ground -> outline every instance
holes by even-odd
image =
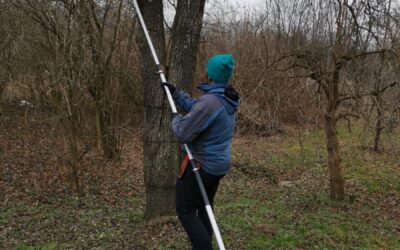
[[[400,249],[400,131],[387,132],[383,138],[383,151],[376,153],[370,150],[372,135],[358,122],[354,122],[350,132],[346,126],[340,126],[338,132],[342,148],[342,163],[346,186],[346,199],[340,202],[330,201],[328,193],[328,180],[325,158],[324,134],[321,128],[286,128],[284,134],[265,138],[240,135],[234,141],[232,170],[223,180],[216,198],[215,214],[227,249]],[[122,155],[118,161],[104,161],[99,151],[92,149],[84,158],[84,172],[82,178],[85,189],[84,196],[73,195],[68,178],[69,167],[63,160],[64,145],[58,126],[52,126],[44,113],[7,104],[0,117],[0,249],[191,249],[178,220],[174,216],[153,221],[146,221],[143,217],[145,194],[141,165],[142,150],[140,133],[127,132]]]

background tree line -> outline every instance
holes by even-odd
[[[214,53],[232,52],[238,62],[232,84],[238,89],[242,97],[237,129],[237,133],[252,133],[262,136],[285,132],[288,127],[294,127],[300,131],[306,127],[323,126],[325,130],[327,151],[327,164],[330,175],[331,198],[344,199],[344,186],[340,165],[341,159],[336,127],[339,121],[351,122],[361,119],[367,131],[373,129],[375,137],[370,140],[370,147],[376,151],[382,150],[380,143],[382,133],[389,133],[398,126],[400,113],[399,60],[399,6],[396,1],[366,0],[357,1],[337,0],[266,1],[264,6],[242,12],[225,2],[212,1],[212,11],[204,14],[205,0],[190,1],[180,0],[166,3],[159,1],[139,1],[160,59],[168,70],[168,79],[180,87],[192,93],[195,85],[201,78],[207,58]],[[48,109],[51,122],[63,128],[65,144],[65,162],[70,168],[75,191],[82,192],[80,177],[82,169],[81,160],[91,150],[102,150],[105,160],[116,159],[123,148],[123,133],[139,123],[144,135],[144,171],[148,197],[146,215],[151,218],[172,212],[174,201],[174,181],[179,163],[178,148],[169,130],[169,109],[159,85],[153,62],[139,26],[136,21],[131,2],[127,0],[88,1],[78,0],[13,0],[0,2],[0,91],[4,101],[28,100],[38,109]],[[163,4],[168,4],[177,11],[173,24],[164,21]],[[143,118],[133,121],[134,113],[144,114]]]

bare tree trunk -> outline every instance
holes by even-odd
[[[176,167],[178,162],[177,147],[173,140],[170,130],[170,116],[168,107],[164,104],[164,95],[160,86],[160,82],[149,47],[142,32],[140,32],[141,36],[138,36],[138,44],[140,49],[142,82],[144,86],[144,159],[143,167],[144,171],[146,190],[146,207],[145,214],[146,218],[151,218],[174,213],[175,199],[174,185],[177,169]],[[165,42],[163,22],[163,5],[162,0],[152,1],[143,1],[138,2],[158,56],[161,63],[165,64]]]
[[[381,126],[381,121],[379,118],[376,124],[375,133],[374,144],[373,151],[378,152],[379,150],[380,138],[382,130],[383,130]]]
[[[197,0],[195,1],[185,0],[178,1],[176,14],[172,31],[171,52],[170,50],[168,64],[169,62],[169,80],[190,93],[192,92],[193,88],[194,73],[196,68],[197,56],[199,45],[200,35],[204,10],[205,0]]]
[[[138,40],[142,61],[141,68],[145,94],[144,99],[145,106],[144,115],[144,169],[146,189],[146,206],[145,217],[152,218],[173,213],[175,208],[175,182],[179,164],[178,145],[170,132],[170,110],[163,92],[160,87],[159,76],[155,75],[156,69],[153,59],[144,36],[140,36]],[[178,4],[172,31],[169,74],[169,80],[188,91],[192,90],[201,27],[204,9],[205,0],[190,1],[186,0],[180,0]],[[156,1],[139,1],[140,7],[161,64],[165,64],[166,53],[163,21],[162,0]]]
[[[101,146],[105,159],[112,159],[116,158],[119,154],[119,147],[118,133],[116,127],[115,129],[116,124],[115,120],[118,110],[106,101],[99,105],[100,106],[97,111],[99,115],[99,120],[98,118],[99,125]]]
[[[379,95],[377,95],[376,98],[377,120],[375,126],[375,130],[374,145],[373,150],[376,152],[380,151],[379,150],[379,148],[381,133],[383,130],[383,123],[384,115],[382,105],[382,97]]]
[[[78,150],[78,141],[77,134],[75,130],[76,129],[71,129],[70,134],[68,139],[68,143],[70,148],[69,150],[70,154],[70,159],[69,164],[71,168],[70,178],[73,185],[74,185],[75,191],[75,192],[79,194],[83,192],[82,191],[80,181],[80,165],[78,157]]]
[[[327,99],[325,118],[325,128],[327,151],[328,154],[327,159],[327,163],[329,172],[330,184],[330,195],[331,199],[338,200],[344,200],[344,183],[342,175],[340,149],[340,147],[337,135],[337,127],[336,129],[337,121],[337,106],[339,102],[339,75],[340,73],[339,68],[337,65],[336,59],[333,59],[333,65],[332,76],[328,78],[330,82],[326,85],[325,92]],[[336,51],[339,52],[340,50],[340,46],[335,46]]]
[[[341,167],[340,165],[341,161],[336,125],[337,125],[337,108],[340,102],[339,99],[339,93],[340,71],[343,64],[340,62],[341,58],[345,51],[343,39],[346,13],[347,0],[342,0],[338,3],[340,4],[337,20],[335,39],[331,56],[331,61],[330,65],[332,73],[328,74],[326,84],[324,90],[327,98],[327,102],[325,118],[325,128],[327,148],[328,154],[327,161],[330,177],[330,193],[331,199],[340,200],[344,200],[344,184]]]
[[[96,109],[96,141],[96,146],[98,150],[101,150],[102,148],[102,143],[101,139],[102,137],[101,128],[101,124],[100,112],[101,112],[97,107]]]
[[[329,171],[330,179],[330,194],[332,199],[339,200],[344,200],[344,184],[341,167],[340,165],[341,161],[338,138],[337,138],[335,110],[329,109],[325,115],[325,128],[326,140],[328,154],[327,163]]]

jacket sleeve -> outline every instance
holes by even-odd
[[[182,108],[185,113],[189,112],[196,100],[190,97],[190,95],[186,92],[182,90],[177,89],[173,95],[174,96],[172,96],[176,103],[178,105]]]
[[[213,110],[213,108],[208,101],[204,98],[199,98],[193,105],[192,109],[185,115],[176,115],[172,121],[172,130],[179,142],[184,143],[188,143],[192,141],[212,123],[215,119],[219,112],[217,110]]]

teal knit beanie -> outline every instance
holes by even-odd
[[[217,83],[224,83],[228,84],[233,72],[235,60],[231,54],[217,54],[219,55],[215,55],[208,60],[207,67],[207,73],[209,78],[213,81]]]

